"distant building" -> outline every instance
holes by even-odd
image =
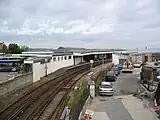
[[[7,47],[4,43],[0,42],[0,54],[6,53],[7,49]]]
[[[158,76],[160,76],[160,64],[159,64],[156,62],[147,62],[146,64],[142,66],[141,79],[144,81],[142,82],[149,83],[153,83],[158,80]]]
[[[160,60],[160,53],[153,53],[149,52],[151,53],[138,53],[130,54],[131,58],[131,61],[134,63],[138,63],[149,62],[153,62],[157,60],[157,61]]]

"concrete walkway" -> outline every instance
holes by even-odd
[[[92,104],[88,106],[87,110],[88,109],[94,111],[94,115],[92,117],[93,120],[158,120],[156,113],[150,108],[145,107],[144,102],[141,100],[137,98],[132,96],[133,95],[124,95],[124,96],[106,97],[98,97],[93,100]]]

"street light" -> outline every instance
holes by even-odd
[[[47,68],[48,70],[47,63],[48,61],[46,57],[45,62],[45,75],[47,78]]]

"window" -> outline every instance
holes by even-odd
[[[58,61],[60,61],[60,57],[58,57]]]
[[[63,60],[63,57],[61,57],[61,60]]]
[[[54,56],[53,61],[56,61],[56,58]]]
[[[67,56],[65,56],[64,59],[67,60]]]
[[[68,59],[71,59],[71,56],[68,56]]]
[[[112,86],[110,85],[102,85],[99,87],[104,88],[112,88]]]

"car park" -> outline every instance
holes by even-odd
[[[102,95],[111,95],[112,97],[113,93],[113,88],[111,83],[109,82],[102,82],[99,87],[99,94]]]

